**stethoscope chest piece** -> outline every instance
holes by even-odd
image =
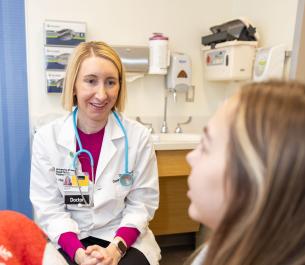
[[[125,173],[119,174],[119,181],[122,186],[130,186],[132,185],[134,180],[133,176],[133,172],[127,172],[129,173]]]

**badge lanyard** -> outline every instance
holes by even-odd
[[[83,201],[87,207],[92,207],[93,205],[93,195],[95,182],[94,169],[94,161],[91,152],[85,149],[83,149],[77,128],[76,115],[77,117],[78,108],[76,107],[73,112],[73,125],[76,139],[78,143],[79,149],[73,156],[73,164],[72,162],[73,169],[76,174],[76,168],[77,168],[76,164],[78,157],[81,153],[83,153],[87,154],[90,160],[91,171],[93,187],[92,195],[89,203],[84,196],[80,188],[78,176],[76,176],[78,188],[81,195]],[[134,176],[133,171],[128,171],[128,140],[126,130],[123,125],[120,119],[118,114],[114,111],[113,112],[114,116],[124,135],[125,145],[124,160],[124,172],[120,174],[118,174],[118,179],[117,179],[112,182],[117,182],[119,181],[122,186],[130,186],[132,185],[134,180]],[[79,206],[83,206],[80,203]]]
[[[94,161],[91,152],[85,149],[83,149],[80,138],[78,133],[76,123],[77,125],[76,118],[78,109],[77,106],[73,112],[73,125],[75,133],[75,136],[78,143],[79,149],[73,156],[73,161],[72,165],[76,175],[77,185],[83,201],[87,207],[92,207],[93,205],[93,195],[95,183],[94,168]],[[93,186],[92,196],[89,196],[89,202],[86,200],[79,184],[79,179],[77,175],[76,168],[76,162],[78,158],[78,156],[82,153],[84,153],[88,155],[90,160],[91,171],[92,181],[92,188]],[[82,206],[82,204],[79,204],[79,206]]]

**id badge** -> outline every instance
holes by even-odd
[[[75,174],[76,173],[67,174],[64,179],[63,185],[64,197],[64,203],[68,205],[74,205],[76,204],[89,205],[91,201],[91,197],[90,192],[92,189],[92,184],[89,179],[89,174],[84,172],[78,172]]]

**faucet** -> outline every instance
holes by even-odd
[[[182,122],[177,123],[177,126],[175,130],[175,133],[182,133],[183,131],[180,125],[183,124],[187,124],[191,122],[192,118],[190,115],[187,120],[188,121]]]
[[[168,133],[167,118],[167,100],[168,94],[167,96],[167,91],[165,92],[164,103],[164,113],[162,125],[160,132],[163,133]]]
[[[141,120],[139,116],[137,116],[136,118],[136,122],[137,121],[142,124],[149,127],[148,128],[148,129],[150,133],[154,133],[153,126],[152,128],[152,123],[146,123]]]
[[[173,97],[175,104],[177,101],[177,93],[176,89],[173,89],[172,94],[173,92]]]

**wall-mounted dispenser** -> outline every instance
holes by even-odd
[[[168,133],[167,118],[167,99],[169,94],[172,94],[175,102],[178,91],[179,92],[185,93],[187,102],[194,102],[194,86],[191,85],[192,81],[191,61],[189,56],[185,54],[176,52],[171,54],[170,59],[170,64],[166,78],[166,87],[164,101],[164,115],[162,125],[160,132],[163,133]],[[181,133],[182,131],[180,127],[180,124],[185,124],[189,123],[192,119],[188,119],[185,123],[180,123],[176,131],[177,133]],[[191,96],[188,95],[191,94]]]
[[[255,27],[254,28],[244,17],[243,19],[235,19],[219,25],[214,26],[210,28],[212,34],[208,35],[202,37],[202,44],[204,73],[207,80],[212,81],[246,80],[251,78],[252,74],[256,48],[257,46],[259,37]]]
[[[214,50],[206,46],[202,47],[203,55],[203,65],[205,78],[209,81],[219,81],[242,80],[246,80],[251,78],[252,74],[256,48],[258,42],[250,41],[238,41],[233,41],[216,44]]]
[[[267,48],[258,48],[257,50],[254,67],[253,76],[253,80],[257,82],[262,81],[273,78],[277,78],[279,79],[283,77],[285,58],[285,47],[284,43],[279,45]]]
[[[113,46],[113,47],[120,57],[126,72],[126,78],[127,82],[130,82],[135,80],[136,79],[144,76],[144,74],[147,74],[149,69],[149,47],[141,46]]]
[[[186,54],[180,53],[174,52],[176,53],[172,53],[170,60],[170,64],[166,78],[166,84],[167,88],[174,96],[174,100],[176,100],[176,93],[181,92],[186,93],[186,101],[193,101],[194,92],[194,88],[192,85],[192,78],[191,61],[190,57]],[[192,97],[188,96],[192,93]]]

